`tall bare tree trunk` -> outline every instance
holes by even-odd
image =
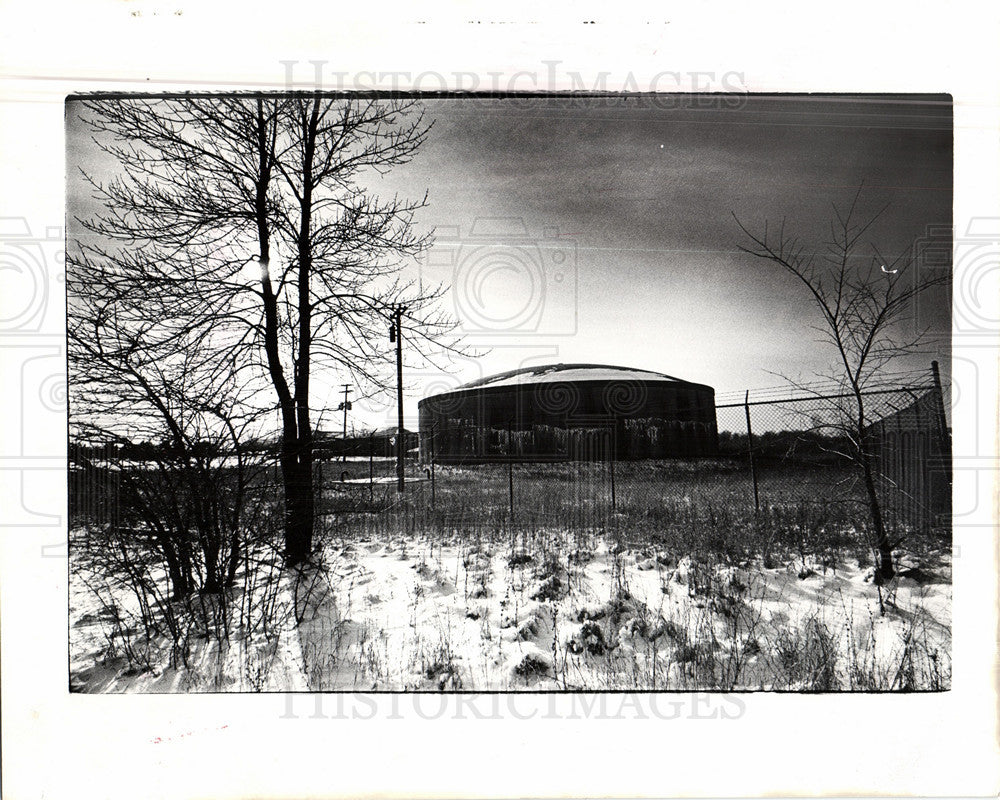
[[[880,585],[890,581],[895,574],[892,560],[892,544],[889,539],[885,524],[875,479],[872,455],[868,445],[868,436],[865,430],[866,420],[863,394],[860,386],[855,379],[851,384],[857,406],[857,461],[860,466],[873,528],[875,548],[879,557],[875,572],[875,582]]]
[[[312,549],[313,518],[314,514],[311,470],[305,470],[297,458],[296,462],[290,474],[287,470],[284,474],[285,495],[286,561],[289,565],[297,565],[308,562]]]
[[[875,575],[876,583],[882,584],[892,579],[894,572],[892,556],[892,546],[884,522],[880,501],[875,483],[870,455],[863,450],[861,456],[864,483],[874,531],[875,546],[878,553],[878,562]]]
[[[302,173],[303,185],[300,203],[301,220],[297,240],[298,278],[298,349],[294,379],[295,422],[297,431],[296,450],[297,450],[295,492],[286,509],[286,536],[288,543],[287,561],[292,565],[306,561],[311,553],[315,513],[315,495],[313,481],[313,446],[310,415],[310,385],[312,334],[310,279],[312,267],[312,245],[310,234],[312,211],[312,167],[319,108],[317,99],[313,104],[309,120],[303,124],[304,135]]]
[[[314,511],[312,479],[312,446],[308,412],[308,361],[296,370],[293,395],[281,365],[278,335],[278,306],[270,278],[270,232],[267,203],[274,152],[274,131],[269,131],[262,99],[257,100],[257,142],[259,162],[255,199],[255,213],[260,253],[262,298],[264,309],[264,345],[269,375],[278,397],[282,423],[282,429],[279,461],[284,492],[285,548],[286,564],[296,565],[307,561],[311,553]],[[300,340],[300,359],[303,347],[308,355],[309,342]],[[304,305],[308,308],[308,283]],[[300,284],[300,314],[303,303]],[[308,317],[304,322],[307,332],[309,323]],[[300,334],[304,324],[300,319]],[[303,247],[300,239],[300,256]],[[300,260],[300,281],[302,268]]]

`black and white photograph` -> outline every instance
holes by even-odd
[[[1000,75],[994,66],[1000,7],[968,1],[941,7],[848,0],[835,8],[771,3],[491,3],[450,0],[360,6],[299,0],[279,6],[174,0],[0,2],[0,325],[0,795],[13,798],[413,798],[996,797],[1000,787],[997,691],[1000,485]]]
[[[937,693],[952,690],[952,404],[953,102],[947,94],[274,92],[82,93],[66,98],[66,344],[68,364],[68,685],[71,693],[578,693],[582,692]]]

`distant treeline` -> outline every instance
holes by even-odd
[[[218,443],[209,441],[193,443],[182,450],[170,441],[157,442],[149,441],[120,441],[106,444],[70,442],[70,459],[117,459],[137,461],[153,461],[175,458],[181,455],[208,458],[218,458],[235,455],[233,447],[222,447]],[[396,455],[395,435],[378,433],[357,434],[346,439],[318,433],[314,441],[314,453],[317,458],[330,458],[344,456],[369,456],[390,457]],[[248,454],[268,454],[277,457],[281,446],[277,441],[264,439],[251,439],[241,443],[241,452]],[[417,447],[418,434],[407,431],[404,444],[407,451]]]
[[[839,463],[844,461],[845,457],[839,454],[850,452],[848,442],[843,436],[831,435],[816,431],[786,430],[784,431],[770,431],[753,435],[752,446],[754,457],[760,459],[793,460],[820,463]],[[720,455],[738,457],[747,455],[748,449],[747,434],[720,430],[718,437]]]
[[[839,453],[847,452],[849,447],[844,438],[815,431],[766,431],[753,436],[753,451],[756,458],[801,459],[813,461],[836,461],[840,459]],[[114,458],[141,461],[152,461],[180,456],[183,452],[170,442],[139,441],[135,442],[122,441],[109,444],[71,442],[69,456],[90,459]],[[370,455],[389,457],[395,455],[395,437],[379,434],[349,436],[346,440],[339,437],[319,435],[314,445],[315,454],[321,458]],[[718,455],[726,457],[740,457],[747,455],[747,434],[720,430],[718,434]],[[224,448],[214,442],[197,442],[186,448],[183,453],[189,456],[211,458],[235,455],[232,448]],[[277,456],[279,447],[277,442],[264,439],[253,439],[241,444],[243,453],[272,454]],[[418,444],[418,434],[406,431],[405,450],[412,450]]]
[[[171,441],[159,442],[145,441],[133,442],[124,440],[105,444],[98,444],[78,442],[71,442],[69,449],[71,459],[75,457],[90,459],[113,458],[140,461],[147,461],[175,457],[182,454],[205,457],[223,457],[233,453],[232,448],[223,448],[218,443],[209,441],[196,442],[181,449]],[[249,443],[242,449],[249,451],[254,448],[253,444]],[[270,445],[259,443],[257,449],[267,449]]]

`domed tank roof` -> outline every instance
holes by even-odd
[[[526,367],[501,373],[469,382],[450,391],[461,391],[478,388],[488,388],[550,383],[565,383],[589,381],[626,381],[667,382],[695,386],[703,386],[662,373],[641,369],[609,365],[576,363],[578,364],[560,364]]]

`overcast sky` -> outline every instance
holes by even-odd
[[[934,227],[952,224],[952,112],[947,98],[727,97],[727,108],[719,99],[681,98],[655,105],[648,100],[487,99],[426,101],[426,113],[435,125],[413,162],[372,183],[375,190],[413,197],[427,192],[429,206],[418,214],[420,230],[437,229],[437,243],[418,270],[423,280],[454,284],[446,303],[469,332],[472,343],[492,350],[481,358],[456,362],[452,375],[414,374],[407,424],[415,424],[416,398],[482,376],[528,364],[586,362],[616,364],[654,370],[714,386],[719,393],[778,384],[775,372],[795,377],[825,371],[835,355],[810,328],[819,320],[802,287],[776,267],[738,252],[741,236],[733,213],[752,229],[786,218],[786,229],[819,246],[828,239],[832,203],[847,204],[863,181],[862,208],[867,211],[891,204],[870,235],[882,252],[895,254]],[[947,298],[943,290],[921,308],[921,318],[940,332],[950,328]],[[941,338],[910,364],[924,367],[936,356],[948,372],[948,341]],[[356,403],[357,423],[383,424],[391,409]],[[69,163],[90,157],[71,121]],[[79,189],[70,179],[70,206]]]
[[[487,357],[459,364],[454,378],[427,381],[432,389],[525,364],[553,361],[609,363],[651,369],[714,386],[720,392],[779,384],[772,372],[798,377],[825,371],[836,354],[815,342],[816,312],[801,286],[770,263],[758,262],[736,250],[741,238],[733,213],[754,230],[786,218],[786,228],[819,245],[828,240],[831,203],[847,205],[862,182],[864,211],[891,205],[870,236],[883,253],[897,253],[933,227],[951,224],[952,191],[951,108],[946,98],[861,99],[757,96],[729,109],[716,100],[675,99],[674,107],[662,108],[644,100],[581,102],[560,100],[430,101],[426,106],[436,125],[415,161],[384,179],[380,191],[413,192],[427,188],[430,205],[420,216],[420,225],[437,228],[438,240],[423,273],[454,281],[450,304],[479,342],[496,345]],[[517,235],[476,236],[474,226],[498,228],[489,218],[506,218],[513,231],[522,220],[530,246],[505,251],[495,245],[522,241]],[[925,304],[920,316],[940,332],[950,329],[947,297],[943,290]],[[944,337],[910,363],[923,368],[936,355],[947,369],[948,342]]]

